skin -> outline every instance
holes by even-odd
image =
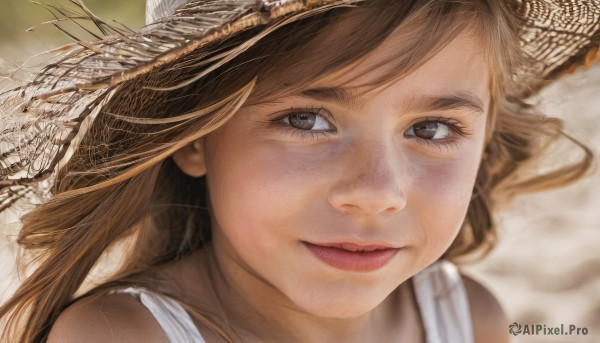
[[[423,341],[424,335],[409,278],[435,261],[446,251],[461,227],[470,199],[484,144],[490,94],[488,69],[477,36],[466,30],[439,53],[409,75],[383,89],[368,90],[355,87],[375,74],[364,75],[350,82],[352,71],[339,77],[338,82],[353,91],[354,106],[292,96],[242,108],[222,127],[176,153],[173,158],[182,170],[192,176],[206,175],[210,194],[213,240],[206,248],[162,270],[163,276],[172,280],[191,303],[216,315],[227,329],[243,342],[308,342]],[[303,243],[349,242],[358,243],[375,242],[401,249],[385,266],[371,272],[353,272],[335,268],[317,259]],[[488,342],[507,342],[507,328],[504,314],[494,297],[483,287],[471,279],[465,279],[477,340]],[[49,342],[63,342],[69,326],[86,318],[84,314],[107,311],[146,311],[140,304],[137,310],[103,299],[74,305],[61,316],[52,331]],[[459,92],[468,93],[479,100],[483,111],[479,114],[462,108],[432,112],[412,105],[411,100],[423,96],[449,96]],[[316,129],[331,131],[312,135],[306,130],[292,129],[283,117],[291,107],[306,110],[322,108]],[[358,71],[374,62],[398,43],[393,35],[352,70]],[[440,140],[415,137],[417,124],[437,120]],[[114,338],[115,332],[109,320],[82,330],[90,336],[99,337],[108,330]],[[140,313],[132,327],[147,325],[156,328],[157,323]],[[199,321],[197,326],[209,342],[220,339]],[[149,341],[165,341],[161,335],[151,335]],[[443,135],[444,125],[449,128],[449,135]]]

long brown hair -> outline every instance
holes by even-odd
[[[214,130],[227,121],[242,106],[293,93],[353,65],[381,43],[392,31],[399,29],[406,37],[405,43],[376,68],[386,68],[387,72],[370,86],[376,87],[397,80],[419,66],[439,51],[464,29],[479,27],[492,76],[489,136],[466,219],[458,236],[444,256],[455,260],[475,253],[488,251],[497,240],[493,213],[499,206],[519,194],[563,185],[582,177],[591,163],[591,151],[572,139],[586,154],[582,161],[542,175],[530,174],[548,143],[564,136],[560,120],[545,117],[523,99],[512,96],[512,73],[526,62],[519,52],[518,31],[521,23],[510,15],[509,2],[488,0],[436,1],[379,1],[367,1],[364,6],[336,8],[318,13],[304,13],[292,18],[284,25],[254,28],[227,39],[216,48],[214,55],[200,56],[193,52],[162,67],[158,71],[126,82],[104,107],[68,164],[59,171],[51,200],[23,216],[18,241],[21,247],[35,256],[38,265],[12,297],[0,309],[0,317],[8,323],[2,339],[12,342],[36,342],[45,340],[52,325],[63,309],[85,290],[82,286],[91,270],[109,248],[126,238],[133,240],[122,267],[109,281],[92,292],[98,294],[131,284],[140,285],[162,292],[148,277],[154,268],[176,260],[203,246],[211,237],[205,177],[193,178],[182,172],[169,157],[173,152]],[[202,71],[219,52],[239,45],[259,33],[263,34],[250,48],[191,84],[183,82]],[[356,17],[356,27],[343,33],[343,38],[318,51],[314,48],[342,19]],[[208,318],[186,305],[192,314],[202,319],[228,340],[233,340]]]

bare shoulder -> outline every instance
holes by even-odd
[[[75,342],[168,342],[167,337],[158,323],[147,309],[134,297],[128,294],[108,294],[93,298],[84,298],[74,303],[61,313],[51,330],[47,342],[52,343]]]
[[[462,277],[469,302],[473,325],[475,342],[504,343],[509,341],[508,324],[508,320],[504,310],[495,296],[485,287],[477,281],[463,274]]]

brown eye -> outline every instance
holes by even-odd
[[[414,136],[422,139],[431,140],[439,140],[447,138],[449,135],[449,127],[443,123],[431,121],[423,121],[425,122],[420,122],[410,127],[408,131],[404,134],[407,136]]]
[[[334,131],[335,129],[331,123],[320,114],[308,111],[297,111],[299,112],[290,113],[281,120],[289,125],[294,128],[299,130],[310,131]]]
[[[312,129],[315,123],[316,119],[316,115],[312,113],[307,113],[302,112],[298,113],[294,113],[289,115],[289,122],[291,126],[295,128],[304,130],[308,130]]]

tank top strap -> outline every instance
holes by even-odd
[[[474,343],[472,323],[468,300],[462,279],[457,267],[452,263],[446,260],[438,260],[414,276],[412,278],[417,303],[420,310],[426,336],[426,343],[460,342],[467,343]]]
[[[170,298],[150,291],[144,288],[130,287],[115,291],[115,293],[127,293],[132,295],[139,299],[142,304],[146,307],[155,318],[167,336],[170,343],[205,343],[205,341],[185,309],[176,301]]]

